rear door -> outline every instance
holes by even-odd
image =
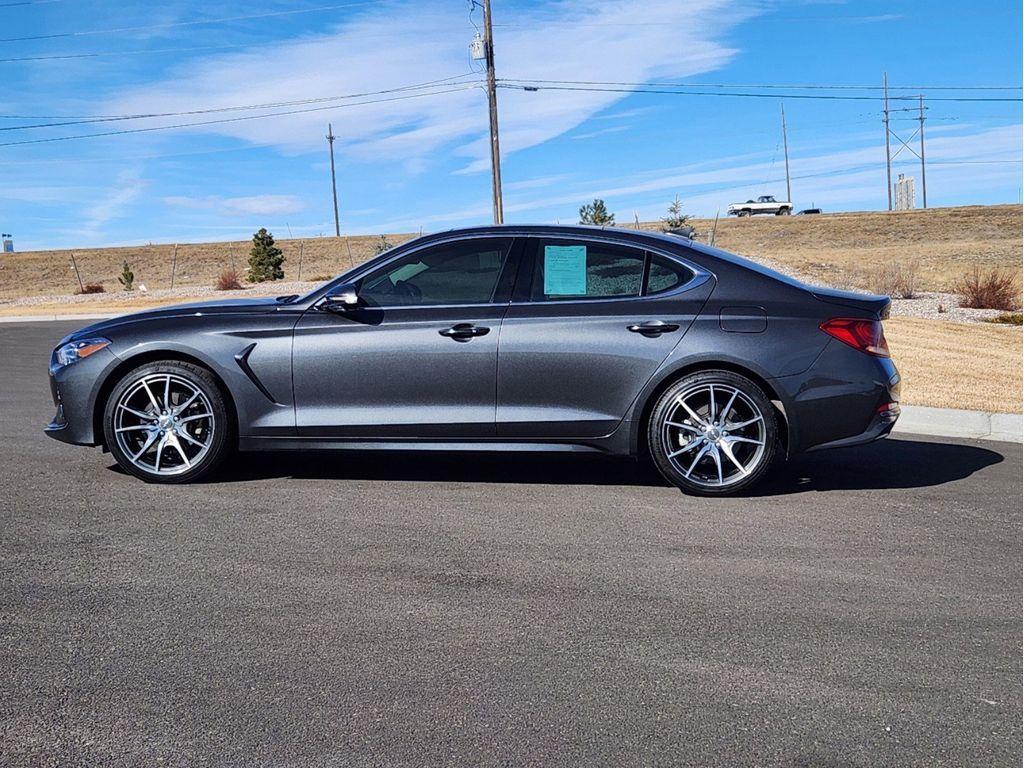
[[[497,383],[497,436],[517,438],[593,438],[612,433],[652,374],[681,340],[713,288],[713,277],[670,256],[599,239],[560,237],[526,237],[513,300],[502,324]]]

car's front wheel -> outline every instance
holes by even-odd
[[[206,369],[183,361],[167,360],[146,364],[126,374],[114,387],[107,401],[104,414],[104,433],[107,446],[118,463],[124,470],[148,482],[167,483],[182,483],[195,480],[208,473],[220,463],[228,450],[231,425],[224,399],[212,374]]]
[[[745,377],[729,371],[704,371],[687,376],[671,385],[660,397],[651,412],[648,425],[649,451],[658,469],[667,480],[687,492],[700,495],[723,495],[739,492],[758,483],[769,469],[776,455],[779,431],[774,407],[759,386]]]

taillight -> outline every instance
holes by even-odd
[[[857,318],[834,318],[821,324],[820,329],[840,341],[868,354],[880,357],[891,357],[880,321]]]

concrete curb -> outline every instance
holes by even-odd
[[[894,428],[893,434],[913,434],[982,439],[996,441],[1022,443],[1024,439],[1022,435],[1022,414],[998,413],[917,406],[901,406],[901,415]]]
[[[1021,414],[999,413],[904,405],[901,409],[901,415],[892,433],[980,439],[1005,442],[1024,443]],[[0,316],[0,323],[19,323],[24,322],[93,320],[119,316],[119,314],[102,314]]]

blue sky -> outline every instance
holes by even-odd
[[[486,99],[466,50],[481,14],[470,15],[467,0],[248,2],[177,0],[157,4],[94,0],[0,0],[0,230],[13,233],[18,249],[245,239],[260,225],[283,237],[333,232],[325,131],[334,126],[343,232],[430,231],[491,220]],[[786,102],[794,203],[834,210],[885,209],[886,197],[881,106],[876,90],[750,90],[771,98],[565,91],[499,90],[507,221],[574,222],[581,203],[602,196],[621,221],[658,218],[677,194],[688,212],[702,216],[756,194],[785,195],[778,105]],[[872,0],[643,0],[493,1],[499,78],[649,83],[877,85],[887,69],[894,97],[916,95],[915,86],[1019,86],[1021,79],[1021,4],[1013,2],[876,2]],[[949,98],[1020,97],[1018,91],[928,90],[927,155],[930,206],[1018,202],[1021,194],[1021,104],[1013,102],[940,101]],[[439,81],[418,90],[251,110],[31,128],[25,126],[91,117],[179,112],[346,96]],[[292,114],[134,133],[28,144],[11,143],[283,112]],[[904,150],[895,171],[918,177],[917,159]],[[906,137],[914,132],[913,112],[903,112],[893,126]],[[866,99],[797,99],[800,94],[870,97]]]

